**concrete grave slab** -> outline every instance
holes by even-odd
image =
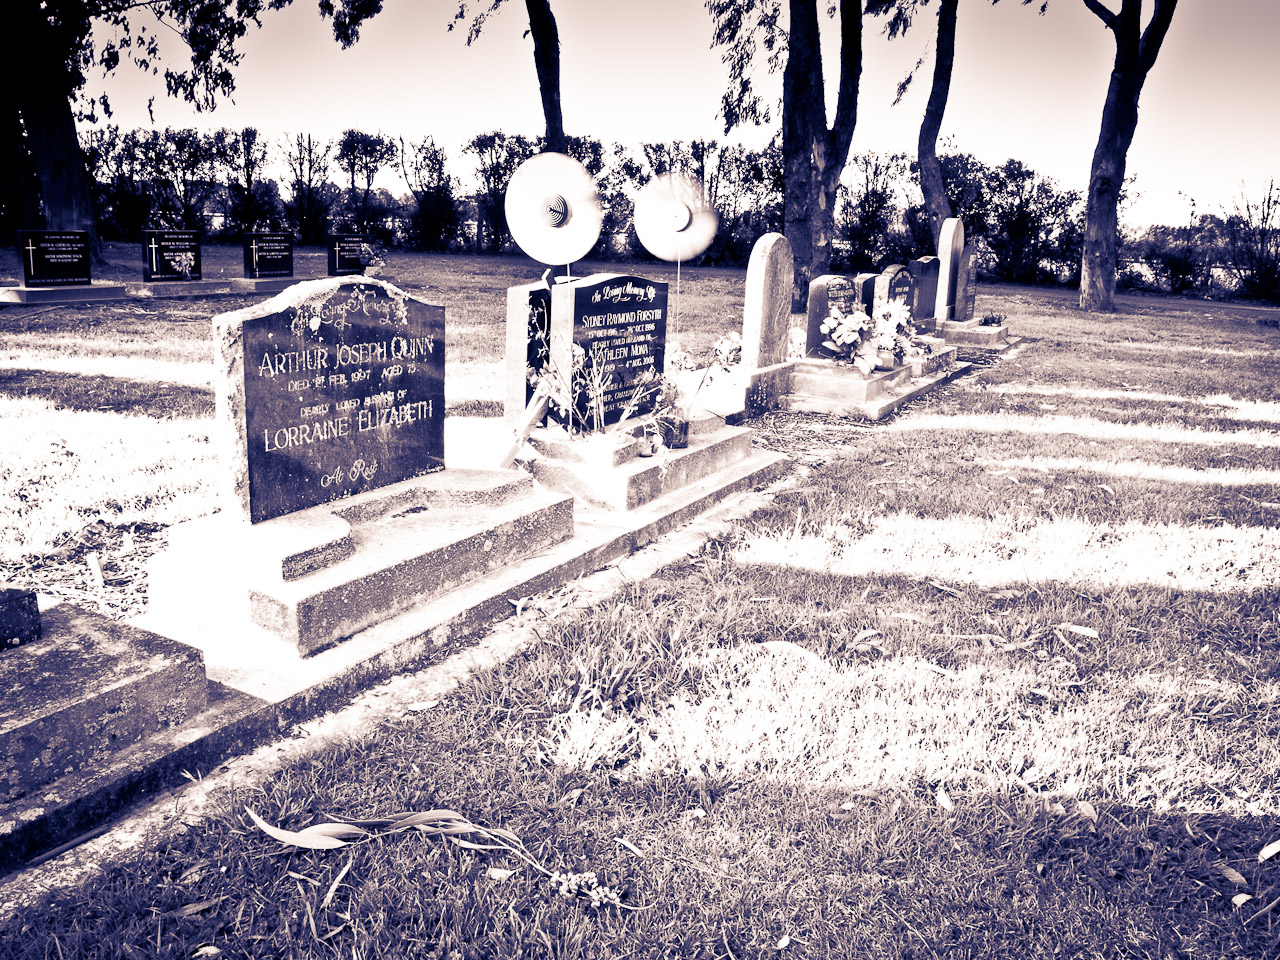
[[[58,605],[43,612],[44,638],[0,656],[0,804],[9,803],[67,773],[98,762],[120,748],[138,742],[159,729],[179,727],[206,707],[206,687],[202,656],[190,647],[69,605]]]

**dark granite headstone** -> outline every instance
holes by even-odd
[[[585,359],[584,380],[589,384],[594,374],[604,383],[599,398],[604,425],[618,422],[635,393],[637,381],[650,372],[660,376],[664,371],[665,344],[668,298],[668,284],[630,276],[609,276],[596,282],[573,286],[573,343],[584,351]],[[589,412],[593,391],[585,387],[577,393],[577,410],[584,423],[597,426]],[[646,402],[633,409],[635,414],[648,413],[653,403]]]
[[[31,591],[12,587],[0,580],[0,651],[40,639],[41,635],[41,621],[36,594]]]
[[[440,470],[444,468],[444,308],[427,304],[379,282],[344,282],[335,288],[319,280],[321,291],[277,312],[244,319],[240,327],[243,349],[244,443],[247,449],[248,519],[256,522]],[[290,290],[305,291],[306,283]]]
[[[143,282],[160,282],[201,280],[201,253],[198,232],[185,230],[143,230]]]
[[[875,313],[871,316],[878,317],[891,301],[900,300],[906,303],[909,309],[913,283],[911,277],[905,266],[898,264],[891,264],[884,269],[875,282]]]
[[[328,276],[341,276],[362,274],[365,268],[364,251],[369,239],[363,235],[343,234],[329,236],[327,240],[328,252]]]
[[[955,319],[959,322],[967,322],[973,319],[976,305],[977,265],[974,246],[968,243],[962,251],[957,279],[956,315]]]
[[[912,309],[913,322],[918,326],[933,319],[936,303],[939,272],[939,262],[936,257],[928,256],[908,262],[907,267],[915,282]]]
[[[905,267],[898,267],[891,277],[889,284],[888,293],[890,300],[903,300],[910,307],[914,294],[914,280]]]
[[[871,273],[861,273],[854,276],[852,284],[859,305],[868,316],[874,317],[875,289],[875,281],[879,275]]]
[[[837,355],[821,344],[828,336],[821,331],[821,326],[831,314],[833,307],[838,307],[842,315],[847,316],[857,311],[861,305],[851,282],[846,277],[835,275],[823,275],[811,281],[809,289],[805,356],[829,359]]]
[[[51,231],[19,230],[19,242],[23,265],[24,287],[44,287],[90,284],[90,263],[89,234],[84,231]]]
[[[261,232],[244,233],[243,242],[244,264],[244,274],[246,278],[253,279],[288,277],[293,277],[293,236],[289,233]]]

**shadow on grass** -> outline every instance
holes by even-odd
[[[64,409],[84,411],[105,411],[147,416],[158,419],[200,419],[214,416],[214,400],[212,391],[187,385],[28,369],[0,369],[0,394],[17,397],[33,397],[47,400]]]
[[[1019,958],[1040,957],[1215,958],[1268,956],[1276,948],[1276,928],[1263,910],[1274,899],[1280,868],[1255,856],[1275,830],[1270,818],[1165,814],[1100,802],[1090,818],[1069,801],[1060,808],[1027,796],[955,794],[953,810],[938,805],[932,784],[879,793],[791,788],[762,777],[654,777],[627,782],[610,773],[580,774],[532,763],[527,751],[466,701],[453,698],[431,712],[380,726],[366,738],[329,747],[259,785],[236,788],[212,816],[174,830],[160,847],[130,856],[80,887],[45,896],[0,927],[0,956],[14,958],[187,957],[212,944],[223,956],[532,957],[747,957],[779,955],[808,958]],[[510,856],[465,851],[412,832],[338,850],[288,853],[248,824],[244,804],[290,830],[330,817],[374,816],[394,810],[455,809],[475,822],[510,828],[552,870],[592,872],[642,912],[600,910],[557,896],[552,885]],[[1253,898],[1237,908],[1232,896]]]

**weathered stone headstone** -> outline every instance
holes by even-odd
[[[201,252],[198,232],[189,230],[143,230],[143,281],[147,283],[159,282],[201,281]]]
[[[364,250],[368,243],[367,236],[352,234],[340,234],[327,237],[328,261],[328,273],[330,277],[362,274],[365,268],[364,259]]]
[[[902,300],[910,307],[913,294],[914,282],[906,266],[895,264],[887,267],[877,278],[874,284],[874,296],[875,300],[873,317],[878,317],[890,301]]]
[[[749,370],[778,364],[786,360],[791,318],[791,302],[794,284],[794,259],[790,243],[781,233],[767,233],[754,244],[747,270],[742,338],[743,342],[742,367]]]
[[[956,315],[954,319],[958,322],[968,322],[973,319],[976,305],[977,267],[975,248],[972,244],[966,244],[961,255],[957,277]]]
[[[41,620],[36,596],[34,592],[12,586],[4,581],[0,581],[0,651],[37,640],[41,637]]]
[[[246,278],[252,279],[292,277],[294,272],[293,255],[293,237],[291,233],[277,232],[251,232],[243,234],[244,272]]]
[[[919,328],[932,328],[936,305],[936,297],[939,273],[939,262],[936,257],[928,256],[908,262],[907,267],[914,280],[913,298],[911,302],[913,321]]]
[[[821,326],[830,316],[832,306],[837,306],[844,316],[855,312],[859,307],[852,284],[846,277],[835,275],[823,275],[810,282],[807,306],[807,320],[805,357],[830,358],[836,355],[821,344],[827,335],[821,332]]]
[[[299,284],[266,304],[272,311],[263,315],[262,304],[215,319],[220,364],[216,387],[219,417],[233,436],[227,462],[234,485],[234,499],[253,523],[437,471],[444,468],[444,308],[424,303],[381,281],[332,279]]]
[[[935,305],[935,317],[939,323],[954,319],[960,258],[965,245],[963,224],[956,217],[944,220],[941,230],[938,247],[939,274]]]
[[[44,287],[91,284],[89,236],[86,231],[61,231],[19,230],[19,245],[22,256],[24,287]]]

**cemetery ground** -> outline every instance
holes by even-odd
[[[777,412],[755,420],[759,443],[793,456],[791,475],[753,500],[756,512],[701,539],[651,545],[643,574],[593,576],[520,604],[517,617],[494,630],[507,656],[434,693],[406,677],[366,696],[329,724],[319,724],[166,798],[139,839],[106,836],[79,849],[79,872],[47,863],[6,885],[0,957],[298,956],[421,957],[1265,957],[1280,951],[1280,337],[1273,312],[1193,301],[1123,298],[1116,317],[1092,318],[1038,289],[982,287],[978,315],[1003,314],[1025,343],[880,424]],[[8,453],[0,469],[0,577],[127,618],[145,605],[143,563],[168,524],[209,509],[209,316],[247,301],[231,298],[0,309],[0,410]],[[448,310],[449,413],[496,417],[505,288],[534,274],[528,261],[391,255],[384,276]],[[511,850],[463,848],[432,832],[374,833],[337,850],[291,850],[255,826],[245,807],[280,828],[442,809],[515,836],[502,841],[560,877],[552,880]],[[695,355],[741,323],[741,272],[685,270],[679,339]],[[622,266],[664,279],[674,269]],[[493,847],[484,833],[454,835]]]

